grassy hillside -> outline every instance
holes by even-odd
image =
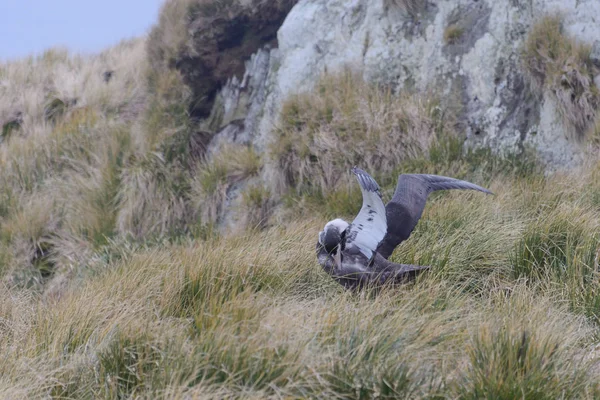
[[[414,284],[378,294],[348,294],[319,270],[313,252],[315,234],[327,220],[321,217],[251,233],[204,241],[190,240],[155,247],[115,246],[105,260],[103,270],[55,300],[43,300],[30,291],[11,289],[2,292],[2,394],[9,398],[48,395],[71,398],[92,397],[122,398],[135,397],[261,398],[268,397],[377,398],[446,396],[452,398],[592,398],[597,396],[598,276],[600,209],[599,165],[595,165],[582,176],[494,180],[490,186],[498,195],[492,199],[468,193],[435,196],[412,238],[397,250],[394,260],[433,265],[433,270]]]
[[[463,150],[459,108],[453,100],[435,93],[396,93],[358,81],[354,72],[344,71],[322,78],[313,92],[292,95],[286,102],[271,145],[265,154],[245,146],[225,147],[213,157],[206,157],[189,111],[195,99],[177,71],[151,66],[153,44],[140,39],[87,58],[57,50],[0,66],[0,279],[0,398],[323,398],[332,399],[412,398],[515,399],[597,398],[600,394],[597,346],[600,335],[600,160],[591,153],[582,169],[545,176],[531,151],[501,159],[487,150]],[[437,173],[467,179],[492,189],[495,197],[465,192],[435,193],[412,237],[397,249],[392,260],[433,266],[411,285],[358,294],[348,293],[321,271],[313,251],[319,229],[333,216],[351,219],[360,207],[360,191],[347,169],[356,163],[369,170],[383,186],[385,200],[389,198],[399,172]],[[215,229],[231,187],[249,177],[253,181],[235,201],[240,230],[228,234]],[[267,183],[257,179],[264,167],[278,172]]]

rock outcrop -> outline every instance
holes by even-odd
[[[251,32],[251,46],[242,51],[224,49],[221,58],[246,57],[223,69],[216,64],[205,71],[212,77],[210,88],[205,85],[207,79],[199,77],[197,67],[206,65],[207,53],[198,52],[199,58],[180,60],[177,65],[197,94],[205,94],[196,110],[196,115],[204,118],[203,127],[213,138],[208,147],[209,155],[225,143],[251,144],[260,151],[264,151],[272,136],[283,102],[290,94],[311,89],[321,74],[350,66],[361,71],[366,80],[391,87],[396,90],[425,91],[433,88],[444,97],[458,99],[462,104],[462,118],[466,146],[487,146],[499,153],[518,153],[526,146],[533,146],[550,171],[579,165],[584,149],[569,133],[550,94],[534,95],[525,78],[521,60],[522,46],[532,26],[543,16],[559,13],[563,16],[565,34],[593,46],[590,58],[597,63],[599,43],[593,43],[600,35],[600,3],[596,0],[430,0],[424,3],[405,0],[300,0],[291,10],[280,27],[281,17],[262,19],[257,22],[263,35],[256,35],[251,20],[244,20],[244,32]],[[267,165],[263,170],[263,179],[268,185],[272,173]],[[247,50],[258,46],[258,37],[263,39],[262,47],[251,56]],[[236,33],[231,39],[239,44],[246,41]],[[194,40],[201,47],[202,30]],[[228,27],[239,33],[240,27]],[[213,47],[220,48],[218,39]],[[277,30],[277,41],[272,35]]]
[[[446,95],[456,95],[463,101],[465,130],[468,144],[491,147],[500,152],[518,152],[526,143],[535,146],[542,160],[552,168],[571,167],[579,162],[582,148],[570,139],[560,119],[550,96],[534,97],[525,82],[520,62],[521,45],[532,25],[542,16],[559,12],[563,15],[565,32],[577,39],[592,44],[600,35],[600,3],[594,0],[534,0],[525,2],[510,0],[446,0],[430,1],[416,14],[402,6],[406,2],[385,0],[301,0],[291,11],[278,32],[278,49],[262,49],[247,66],[247,71],[243,80],[232,79],[223,89],[212,113],[231,113],[231,103],[240,104],[240,92],[253,80],[251,93],[259,92],[244,109],[252,110],[245,119],[238,106],[235,127],[222,126],[224,136],[232,137],[232,130],[238,131],[243,126],[242,132],[235,133],[246,141],[250,138],[260,149],[268,141],[283,99],[291,93],[310,89],[320,74],[349,65],[362,69],[366,80],[393,86],[397,89],[422,90],[434,87]],[[269,72],[263,72],[268,61]],[[257,69],[257,59],[262,67]]]
[[[152,57],[163,59],[168,64],[181,72],[187,86],[191,89],[195,101],[190,110],[191,117],[204,118],[209,117],[217,91],[231,78],[243,76],[246,62],[251,55],[265,46],[277,43],[277,32],[286,16],[297,0],[236,0],[227,2],[205,1],[190,2],[185,12],[185,30],[187,37],[183,38],[181,43],[167,43],[166,46],[176,47],[176,54],[173,58],[166,55],[167,51],[159,45],[151,49]],[[156,36],[167,36],[160,39],[154,38],[155,43],[168,42],[169,33],[161,32],[160,26],[152,34]],[[167,21],[162,25],[170,25],[173,21]]]

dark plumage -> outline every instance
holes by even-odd
[[[386,206],[386,214],[388,222],[387,234],[377,248],[377,252],[387,259],[398,245],[409,237],[420,219],[425,206],[428,195],[433,192],[440,190],[463,189],[480,191],[492,195],[491,191],[469,182],[443,176],[422,174],[404,174],[399,176],[395,192],[391,200]]]
[[[468,182],[443,176],[420,174],[410,174],[400,175],[392,200],[384,207],[378,183],[366,172],[355,167],[352,171],[360,184],[363,197],[363,206],[351,225],[340,219],[330,221],[319,235],[319,240],[316,247],[318,260],[324,270],[346,288],[360,288],[368,284],[401,283],[412,279],[421,271],[430,267],[394,263],[387,260],[397,246],[409,237],[421,217],[428,196],[432,191],[454,189],[469,189],[491,194],[489,190]]]
[[[429,268],[428,266],[421,266],[406,264],[399,264],[388,261],[376,252],[371,261],[367,260],[362,254],[350,253],[342,251],[340,267],[338,267],[334,254],[327,252],[321,244],[317,243],[316,248],[318,260],[323,269],[339,283],[343,286],[348,289],[362,288],[368,285],[381,285],[387,283],[404,283],[414,279],[419,272]]]

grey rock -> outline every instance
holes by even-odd
[[[248,144],[252,142],[256,127],[263,112],[263,107],[267,94],[266,85],[270,67],[271,49],[267,46],[253,55],[246,63],[246,70],[241,81],[234,77],[228,80],[217,96],[210,115],[203,123],[203,128],[207,131],[216,132],[208,147],[208,156],[225,143]]]
[[[600,2],[596,0],[534,0],[528,1],[502,0],[433,0],[417,15],[409,15],[385,0],[300,0],[291,10],[277,33],[277,47],[271,49],[263,47],[246,62],[244,78],[231,77],[218,92],[209,116],[205,122],[207,130],[217,133],[209,146],[209,152],[215,152],[221,143],[249,143],[260,151],[265,151],[272,138],[284,100],[291,94],[311,89],[324,71],[332,72],[349,65],[361,71],[366,80],[388,86],[400,91],[406,89],[421,91],[434,87],[444,96],[456,91],[464,101],[463,125],[466,129],[466,146],[485,146],[500,154],[519,152],[526,146],[533,146],[550,171],[578,166],[582,161],[582,147],[569,139],[568,127],[560,121],[551,95],[533,96],[526,82],[520,64],[520,48],[530,29],[542,15],[562,12],[566,34],[585,42],[594,43],[593,61],[600,61],[600,23]],[[273,189],[277,186],[275,167],[266,164],[261,179]],[[445,31],[451,23],[463,29],[463,34],[450,44],[445,39]]]
[[[184,81],[191,90],[195,100],[190,109],[191,115],[195,118],[207,118],[210,114],[217,94],[227,80],[243,75],[247,58],[267,44],[276,43],[276,34],[286,16],[297,0],[244,0],[242,1],[229,1],[227,7],[217,7],[212,11],[202,11],[204,7],[197,7],[190,14],[187,28],[190,34],[185,46],[181,46],[175,58],[165,60],[169,65],[173,64],[181,73]],[[154,54],[162,54],[158,51],[150,51],[151,61]],[[160,36],[160,29],[153,33]]]
[[[437,1],[420,22],[420,28],[415,31],[415,21],[381,0],[301,0],[291,11],[278,33],[277,68],[270,71],[267,85],[269,89],[258,131],[254,133],[256,144],[268,143],[272,128],[276,124],[282,100],[291,93],[310,89],[324,70],[333,71],[347,64],[361,68],[365,79],[401,89],[408,88],[424,91],[433,85],[445,94],[457,89],[466,103],[464,119],[469,146],[488,146],[499,153],[519,151],[526,142],[542,147],[541,158],[552,168],[572,167],[580,158],[581,150],[575,144],[565,147],[556,137],[565,138],[569,136],[564,126],[556,121],[551,112],[542,112],[548,96],[541,99],[534,98],[527,87],[519,64],[520,48],[530,28],[540,16],[560,11],[564,15],[567,34],[583,41],[591,42],[600,35],[600,2],[593,0],[564,1],[558,0],[533,0],[529,2],[506,0],[455,0]],[[443,36],[449,24],[459,25],[465,32],[456,43],[447,44]],[[533,140],[527,138],[528,132],[538,132]],[[565,151],[572,153],[565,157]]]
[[[600,40],[596,40],[593,45],[591,50],[590,57],[591,61],[597,66],[600,67]]]
[[[594,83],[597,88],[600,89],[600,74],[594,77]]]

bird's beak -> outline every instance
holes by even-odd
[[[338,247],[336,250],[336,251],[333,256],[335,263],[338,269],[341,269],[341,249]]]

